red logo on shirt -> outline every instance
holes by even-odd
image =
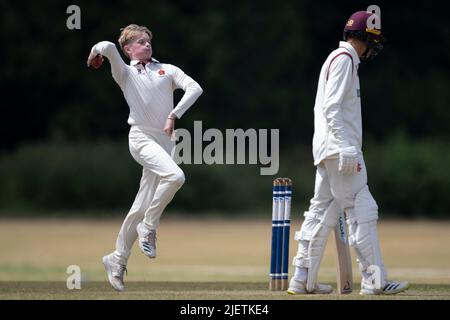
[[[357,165],[357,172],[360,172],[362,170],[361,165],[359,162]]]
[[[166,72],[162,69],[161,69],[158,71],[159,75],[164,75],[165,73]]]

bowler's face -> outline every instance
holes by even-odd
[[[127,51],[131,59],[136,60],[146,61],[151,59],[152,53],[151,41],[148,34],[144,32],[141,32],[128,46],[128,51]]]

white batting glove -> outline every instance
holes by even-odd
[[[344,174],[352,174],[358,172],[358,164],[359,154],[354,146],[350,146],[350,147],[341,148],[339,154],[339,165],[338,170]]]

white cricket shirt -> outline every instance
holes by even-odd
[[[329,158],[337,158],[340,147],[355,146],[357,151],[361,152],[362,144],[362,124],[361,111],[360,88],[358,73],[358,68],[360,60],[356,51],[351,44],[344,41],[339,41],[339,48],[333,51],[328,57],[322,67],[320,74],[314,109],[314,125],[313,150],[314,164],[317,165],[323,160]]]
[[[92,54],[101,54],[109,59],[111,66],[112,76],[120,87],[122,91],[130,109],[128,124],[162,130],[170,113],[174,113],[178,119],[187,111],[202,93],[202,89],[197,82],[187,75],[179,68],[173,65],[161,63],[154,59],[145,65],[145,67],[136,60],[130,61],[130,65],[125,64],[120,55],[114,43],[106,41],[102,41],[93,46],[91,50]],[[173,94],[174,90],[179,88],[183,89],[185,93],[174,109]]]

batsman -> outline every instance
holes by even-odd
[[[321,69],[314,109],[314,121],[313,154],[316,171],[314,195],[310,202],[310,207],[304,214],[305,218],[300,231],[296,233],[295,239],[299,242],[297,254],[294,258],[295,273],[290,281],[288,294],[304,294],[313,293],[328,294],[333,291],[332,286],[316,282],[320,263],[330,231],[336,226],[341,212],[345,212],[345,220],[348,227],[348,241],[356,254],[362,278],[360,295],[386,295],[400,293],[408,288],[408,282],[389,281],[382,257],[377,232],[378,206],[370,192],[367,183],[367,174],[362,151],[362,128],[360,86],[358,72],[360,62],[371,60],[379,54],[383,47],[383,37],[381,33],[381,22],[378,15],[364,11],[358,11],[349,18],[344,29],[343,41],[339,41],[339,47],[328,56]],[[374,21],[378,21],[379,28],[373,27]]]

